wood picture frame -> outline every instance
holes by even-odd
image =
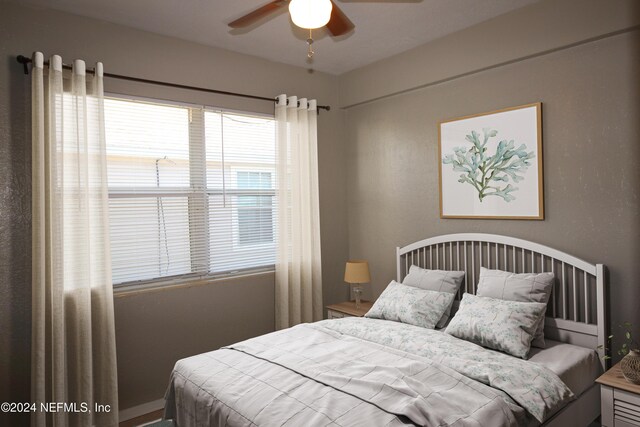
[[[542,103],[538,102],[440,121],[438,125],[439,193],[440,219],[501,219],[544,220],[544,196],[542,130]]]

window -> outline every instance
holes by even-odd
[[[277,214],[275,178],[275,123],[272,117],[236,113],[191,106],[108,97],[105,101],[105,119],[113,279],[114,285],[189,277],[202,277],[273,266],[275,262]]]
[[[274,234],[273,219],[273,195],[238,195],[238,230],[239,244],[246,245],[266,243],[273,243],[275,238]],[[239,189],[252,191],[261,190],[271,190],[272,173],[268,172],[253,172],[239,171],[237,174],[238,185]]]

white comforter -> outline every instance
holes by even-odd
[[[248,340],[222,349],[181,360],[176,364],[167,393],[166,417],[175,419],[180,427],[201,426],[246,426],[250,425],[291,426],[423,425],[434,426],[513,426],[542,422],[571,399],[573,394],[556,375],[542,366],[490,351],[439,332],[394,322],[359,318],[346,318],[303,325]]]

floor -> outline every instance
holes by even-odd
[[[119,423],[119,427],[136,427],[143,426],[149,423],[160,420],[163,416],[164,408],[156,411],[125,421]]]

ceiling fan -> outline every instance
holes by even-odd
[[[314,53],[311,46],[313,42],[311,30],[325,26],[333,37],[341,36],[350,32],[356,27],[353,23],[335,3],[333,0],[274,0],[229,23],[229,27],[234,28],[243,28],[248,27],[265,17],[280,10],[287,4],[292,21],[295,25],[301,28],[309,30],[309,38],[307,42],[309,46],[308,53],[310,59]]]

